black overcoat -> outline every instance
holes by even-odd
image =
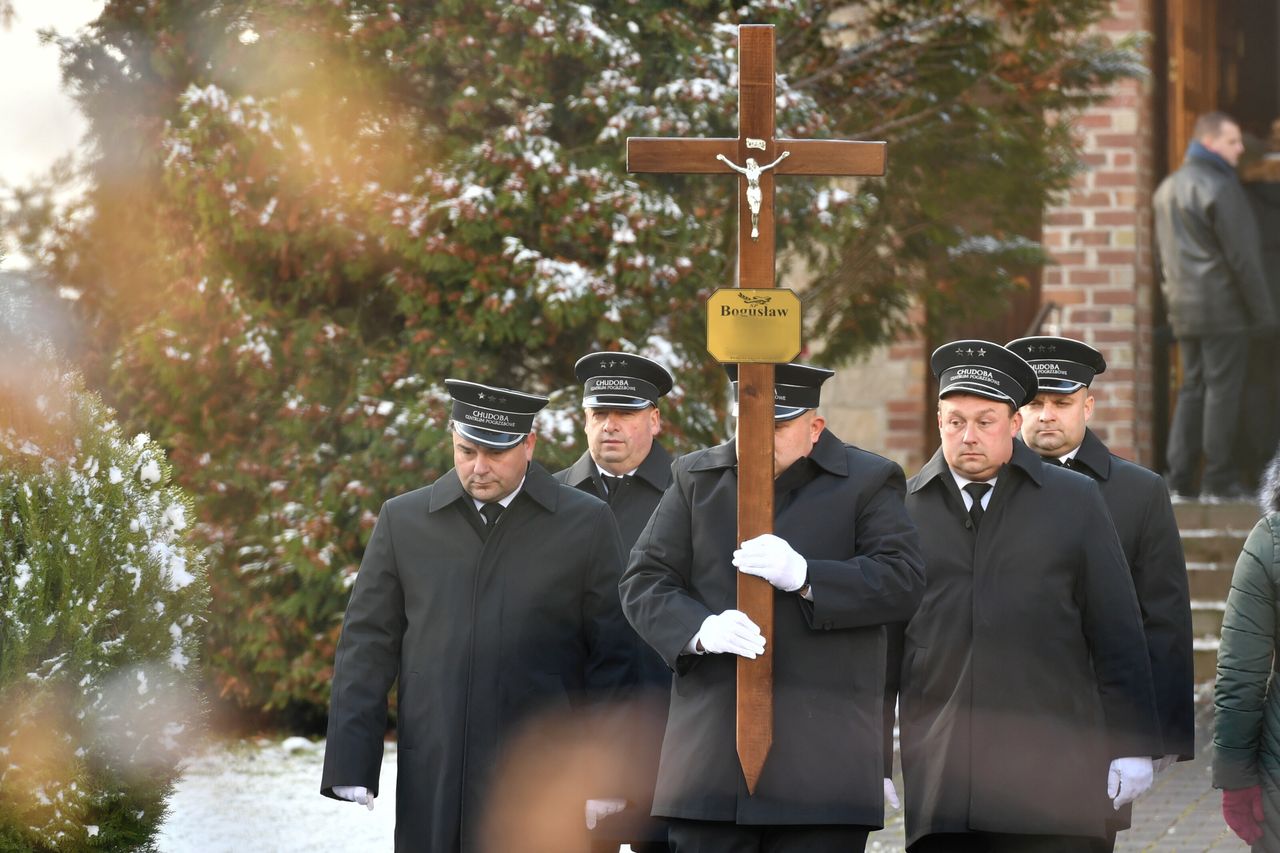
[[[1015,442],[1012,460],[1002,467],[980,527],[976,533],[941,450],[908,483],[907,509],[920,529],[928,583],[922,605],[906,626],[899,704],[908,845],[927,834],[974,831],[1102,837],[1112,803],[1105,797],[1111,759],[1159,753],[1152,682],[1139,610],[1121,546],[1097,486],[1089,477],[1046,464],[1021,442]]]
[[[623,556],[613,516],[601,501],[558,483],[537,463],[530,463],[522,489],[485,540],[481,518],[453,469],[431,485],[385,502],[365,552],[347,610],[335,662],[322,784],[324,795],[337,785],[361,785],[377,793],[390,686],[398,684],[398,754],[396,850],[441,852],[474,849],[490,771],[502,758],[504,742],[522,722],[539,712],[570,712],[588,698],[611,699],[633,679],[630,631],[620,613],[616,588]]]
[[[554,474],[557,480],[599,498],[609,504],[617,522],[625,554],[633,546],[672,479],[671,470],[672,457],[662,446],[655,442],[646,458],[638,467],[634,475],[620,485],[611,497],[598,475],[598,467],[589,452],[585,452],[573,465]]]
[[[736,571],[731,561],[736,545],[737,475],[735,445],[731,442],[682,457],[675,463],[674,480],[634,548],[622,585],[623,608],[638,632],[675,671],[653,813],[667,817],[746,824],[833,824],[881,826],[883,817],[881,732],[886,622],[907,619],[919,602],[924,580],[916,532],[903,507],[904,475],[896,463],[845,444],[825,430],[809,456],[796,462],[776,481],[775,532],[807,559],[813,603],[793,593],[775,592],[775,634],[769,653],[773,654],[775,737],[754,796],[748,796],[735,749],[735,655],[681,655],[707,616],[736,607]]]
[[[1194,676],[1193,643],[1188,580],[1180,535],[1166,485],[1159,475],[1113,454],[1091,430],[1087,430],[1076,458],[1076,470],[1095,478],[1107,504],[1129,565],[1142,615],[1154,685],[1163,748],[1157,754],[1174,755],[1186,760],[1194,759]]]
[[[592,836],[598,840],[639,841],[665,841],[667,837],[666,823],[650,818],[654,783],[656,778],[672,675],[662,658],[632,631],[638,691],[632,700],[626,720],[629,733],[626,744],[620,745],[626,752],[625,763],[631,770],[624,792],[629,805],[623,812],[602,821]],[[672,478],[671,471],[672,456],[656,441],[633,476],[626,478],[610,496],[599,475],[599,468],[588,450],[572,466],[555,473],[557,480],[607,502],[618,524],[624,553],[629,552],[647,523]]]

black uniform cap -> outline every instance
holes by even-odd
[[[590,408],[607,408],[640,409],[656,404],[657,400],[671,391],[674,379],[667,369],[651,359],[633,354],[617,352],[595,352],[579,358],[574,367],[576,377],[583,385],[583,406]]]
[[[1036,336],[1021,338],[1010,342],[1007,347],[1026,360],[1037,374],[1039,391],[1069,394],[1083,387],[1089,387],[1095,375],[1105,372],[1106,362],[1101,353],[1085,343],[1072,339],[1054,336]]]
[[[445,384],[452,398],[451,421],[456,432],[471,441],[494,448],[505,449],[520,443],[531,430],[535,414],[548,404],[547,397],[456,379],[446,379]]]
[[[1028,363],[1012,351],[996,343],[978,340],[962,340],[946,344],[935,350],[931,357],[931,369],[939,384],[938,395],[940,399],[952,393],[967,393],[1009,403],[1016,409],[1033,400],[1037,392],[1036,374]]]
[[[774,379],[774,401],[775,421],[786,421],[796,418],[804,412],[819,407],[821,385],[835,373],[831,370],[814,366],[793,363],[775,364]],[[738,416],[738,364],[725,364],[725,369],[732,383],[733,393],[732,415]]]

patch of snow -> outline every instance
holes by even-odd
[[[286,748],[300,737],[282,741],[235,742],[211,745],[191,759],[169,802],[169,811],[156,841],[160,853],[238,853],[245,850],[268,850],[284,853],[341,850],[345,853],[391,850],[394,845],[396,757],[395,745],[388,745],[380,778],[380,793],[373,813],[360,806],[323,797],[319,792],[323,763],[323,742],[304,749]]]

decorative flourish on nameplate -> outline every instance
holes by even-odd
[[[767,144],[764,139],[748,138],[745,141],[746,147],[749,149],[764,151]]]
[[[772,162],[763,166],[759,165],[754,158],[748,157],[745,166],[740,166],[721,154],[717,154],[716,158],[733,170],[745,176],[747,181],[747,200],[751,215],[752,225],[751,237],[753,241],[758,239],[759,233],[759,217],[762,201],[762,192],[760,188],[760,178],[763,172],[773,168],[790,155],[790,151],[784,151]]]
[[[762,296],[748,296],[747,294],[739,293],[737,294],[739,299],[745,303],[745,304],[755,306],[767,304],[769,300],[768,297]]]

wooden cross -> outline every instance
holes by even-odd
[[[627,167],[630,172],[736,175],[739,185],[738,288],[770,288],[775,286],[774,175],[855,176],[884,175],[886,146],[881,142],[775,139],[775,92],[774,27],[763,25],[739,26],[738,138],[628,138]],[[773,531],[773,364],[744,364],[739,365],[738,416],[738,542]],[[772,741],[773,588],[765,580],[739,573],[737,579],[738,607],[759,626],[766,639],[766,653],[754,660],[737,658],[736,744],[748,790],[753,795]]]

